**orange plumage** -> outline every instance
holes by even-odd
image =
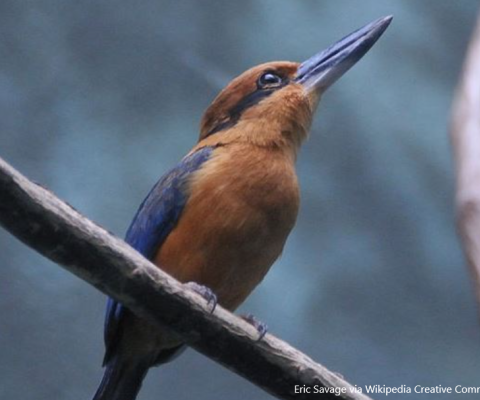
[[[288,149],[261,148],[248,143],[232,143],[218,149],[211,160],[197,173],[192,177],[189,199],[177,226],[168,237],[155,257],[154,262],[167,272],[183,282],[194,281],[208,287],[214,291],[221,305],[232,310],[236,309],[260,281],[281,252],[287,237],[294,224],[298,209],[299,198],[297,182],[292,159]]]
[[[192,153],[204,147],[216,147],[212,157],[191,178],[189,186],[189,197],[177,226],[169,235],[154,258],[154,262],[161,268],[183,282],[194,281],[210,288],[215,292],[221,305],[232,310],[238,307],[261,280],[283,249],[286,239],[295,222],[299,203],[299,193],[294,164],[298,147],[307,134],[314,108],[312,100],[304,91],[301,85],[294,84],[272,95],[244,111],[241,116],[232,126],[228,126],[220,133],[208,135],[215,125],[229,123],[230,113],[244,97],[254,92],[258,78],[264,71],[276,71],[287,79],[293,79],[298,67],[297,63],[277,62],[257,66],[234,80],[214,101],[203,117],[200,140]]]

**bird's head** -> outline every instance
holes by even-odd
[[[219,94],[204,114],[201,124],[200,141],[221,143],[237,140],[249,141],[259,145],[284,145],[297,148],[308,133],[314,112],[322,95],[332,84],[365,55],[389,25],[392,17],[384,17],[371,23],[349,35],[302,63],[290,62],[272,62],[259,65],[248,70],[230,82]]]

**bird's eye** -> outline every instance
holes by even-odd
[[[275,87],[281,85],[283,81],[282,77],[272,72],[266,72],[259,77],[258,84],[259,88],[271,87]]]

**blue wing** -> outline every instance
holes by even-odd
[[[125,241],[147,258],[152,259],[166,238],[175,226],[187,201],[186,186],[188,178],[191,174],[199,169],[205,161],[209,159],[213,150],[213,147],[205,147],[186,157],[175,167],[164,175],[151,190],[139,208],[127,232]],[[116,345],[121,336],[121,326],[124,314],[127,310],[120,304],[109,297],[107,305],[104,332],[106,351],[104,359],[104,365],[110,360],[115,351]]]

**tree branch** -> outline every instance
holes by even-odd
[[[294,394],[295,385],[303,385],[330,388],[344,388],[344,392],[340,397],[333,394],[326,394],[320,398],[329,399],[368,400],[367,396],[357,393],[350,384],[286,343],[268,334],[259,342],[255,342],[258,334],[252,326],[220,307],[210,314],[206,303],[202,298],[156,267],[121,240],[93,223],[47,190],[31,182],[0,158],[0,223],[14,235],[26,244],[108,295],[119,301],[136,313],[163,328],[167,327],[183,338],[190,346],[227,367],[278,398],[297,400],[311,398],[306,394]]]
[[[477,24],[471,39],[453,103],[451,128],[450,132],[454,155],[456,170],[456,197],[457,223],[463,246],[471,272],[478,304],[480,305],[480,13]]]

